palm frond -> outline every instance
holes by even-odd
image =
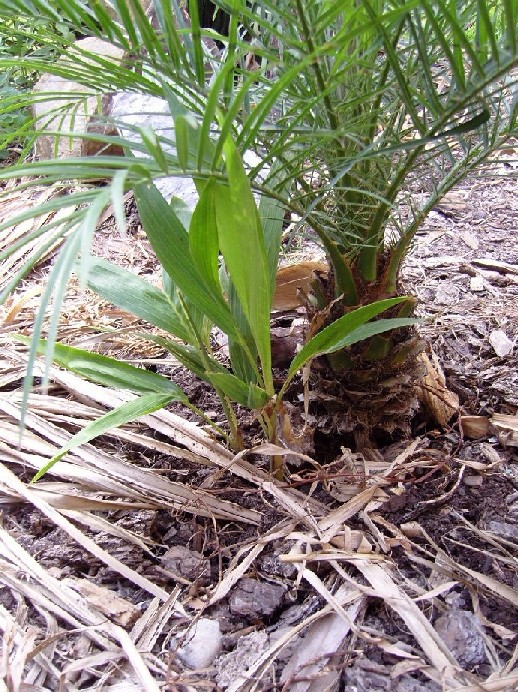
[[[262,208],[277,217],[275,229],[279,229],[280,209],[294,210],[314,229],[335,268],[338,292],[345,291],[347,305],[358,299],[356,275],[366,282],[379,280],[380,254],[389,256],[387,289],[392,291],[399,264],[424,216],[452,186],[497,151],[516,129],[517,9],[514,0],[470,0],[462,3],[443,0],[294,2],[266,0],[251,8],[244,2],[229,3],[229,34],[221,51],[208,46],[211,32],[200,27],[197,2],[188,2],[190,19],[177,1],[154,0],[145,12],[138,0],[113,0],[104,4],[75,0],[0,0],[0,17],[28,20],[37,15],[48,20],[48,43],[64,53],[54,62],[31,53],[20,59],[0,57],[0,67],[44,71],[81,84],[89,93],[128,92],[158,98],[172,124],[162,132],[150,132],[121,114],[103,120],[119,130],[119,135],[67,132],[88,95],[61,94],[62,101],[44,122],[31,120],[5,139],[42,136],[76,137],[122,146],[126,155],[23,163],[1,170],[0,180],[19,179],[18,189],[73,180],[105,179],[108,187],[89,190],[81,199],[90,209],[75,208],[62,232],[67,241],[56,265],[54,306],[59,306],[74,253],[81,253],[86,276],[89,244],[103,206],[111,201],[123,225],[122,198],[127,190],[170,175],[191,177],[200,192],[208,179],[224,185],[229,181],[222,154],[231,134],[241,155],[252,151],[256,161],[246,169],[253,188],[270,202]],[[116,59],[96,55],[55,33],[56,21],[86,36],[107,39],[123,56]],[[404,222],[395,220],[394,209],[403,188],[418,179],[429,181],[429,189]],[[259,68],[252,74],[242,67],[248,50],[253,52]],[[275,261],[271,244],[267,249],[269,286]],[[23,97],[26,106],[46,97],[36,92]],[[392,219],[392,245],[386,246],[386,230]],[[0,33],[18,31],[11,21]],[[4,113],[15,106],[13,101],[4,103]]]

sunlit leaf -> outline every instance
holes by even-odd
[[[176,313],[174,306],[165,293],[145,280],[107,260],[99,258],[91,258],[88,271],[87,285],[100,296],[122,309],[164,330],[188,343],[192,340],[192,336]]]
[[[267,403],[270,398],[267,392],[253,384],[248,384],[231,374],[219,373],[209,373],[209,377],[214,386],[220,389],[233,401],[245,407],[253,409],[260,409]]]
[[[219,242],[229,276],[235,289],[254,338],[262,365],[263,375],[267,379],[266,388],[272,390],[271,370],[270,321],[271,292],[270,275],[263,233],[255,201],[240,156],[230,138],[225,145],[225,155],[229,180],[228,186],[220,185],[216,196],[216,211]]]
[[[400,318],[381,320],[366,324],[380,313],[397,304],[407,300],[407,296],[382,300],[357,309],[350,312],[332,323],[307,342],[291,363],[287,377],[289,381],[301,367],[311,359],[319,355],[329,354],[375,335],[401,327],[415,325],[417,320],[409,318]]]
[[[192,258],[198,270],[215,294],[221,293],[219,278],[219,255],[218,232],[216,221],[216,200],[218,189],[215,180],[211,178],[207,182],[193,213],[189,230],[189,247]]]
[[[72,450],[113,429],[121,426],[162,408],[177,398],[171,394],[147,394],[129,402],[125,403],[85,426],[75,435],[69,441],[47,464],[38,471],[33,478],[32,482],[38,481],[46,473],[66,454]]]
[[[151,393],[166,394],[180,401],[187,402],[187,397],[179,387],[166,377],[158,374],[103,355],[57,343],[54,345],[53,360],[60,366],[96,383],[106,386],[142,394]],[[45,340],[38,340],[37,349],[39,353],[45,353],[47,345]],[[28,343],[29,339],[18,335],[17,340]]]
[[[236,327],[229,310],[222,297],[214,293],[203,276],[198,270],[190,254],[188,235],[174,211],[152,184],[140,184],[135,187],[135,194],[144,229],[160,262],[174,282],[187,298],[225,332],[237,336]]]

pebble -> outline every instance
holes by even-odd
[[[188,633],[188,637],[184,644],[176,650],[177,656],[187,668],[194,670],[203,669],[209,667],[220,653],[222,646],[222,635],[220,629],[219,622],[208,618],[200,618],[193,626]]]
[[[230,609],[233,614],[259,618],[272,615],[282,603],[286,591],[286,587],[282,585],[276,585],[246,577],[240,580],[235,588],[231,593],[229,601]]]
[[[489,341],[495,352],[497,356],[502,357],[510,355],[513,351],[514,345],[513,341],[509,338],[503,330],[495,330],[490,333],[489,337]]]
[[[435,303],[442,305],[454,305],[459,302],[460,296],[460,290],[456,285],[447,283],[443,283],[438,286],[435,295]]]
[[[470,278],[470,290],[473,292],[481,292],[485,290],[485,285],[483,277],[482,277],[478,275]]]
[[[355,664],[345,670],[343,684],[343,689],[349,692],[440,692],[440,686],[434,682],[429,680],[424,681],[415,678],[408,674],[403,675],[395,679],[391,678],[391,673],[392,667],[385,666],[363,659],[359,659]]]
[[[172,547],[162,556],[161,561],[163,567],[170,570],[185,579],[191,581],[196,581],[203,584],[209,582],[210,578],[210,561],[198,552],[181,545],[177,545]]]
[[[269,644],[269,636],[263,631],[256,631],[241,637],[240,638],[234,650],[218,658],[215,665],[217,671],[216,680],[220,688],[225,689],[238,678],[246,675],[246,671],[256,660],[261,653],[266,650]]]
[[[262,572],[269,575],[281,577],[287,579],[292,579],[296,577],[298,572],[296,566],[292,564],[283,562],[282,563],[278,556],[286,550],[277,550],[272,554],[264,556],[260,563]]]
[[[466,669],[470,669],[487,662],[483,636],[479,622],[475,615],[469,611],[454,608],[450,611],[439,617],[435,623],[435,629],[459,664]]]
[[[503,538],[514,541],[518,541],[518,525],[499,521],[493,521],[488,521],[487,529],[497,535]]]

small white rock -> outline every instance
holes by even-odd
[[[495,352],[499,357],[504,357],[508,355],[512,352],[514,346],[513,342],[509,339],[503,330],[495,330],[490,333],[489,337],[489,341]]]
[[[485,289],[484,280],[482,276],[478,275],[470,278],[470,290],[473,292],[480,292],[484,290]]]
[[[189,631],[188,638],[183,646],[180,647],[176,652],[179,658],[186,667],[192,670],[203,669],[209,667],[221,651],[222,643],[222,637],[219,622],[208,618],[200,618]]]
[[[476,235],[469,231],[464,231],[460,233],[460,237],[467,246],[474,250],[478,250],[480,243],[479,239]]]
[[[455,285],[451,283],[447,282],[442,282],[438,287],[435,294],[435,303],[442,305],[454,305],[459,302],[460,297],[460,293],[459,288]]]

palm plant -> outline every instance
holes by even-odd
[[[66,59],[53,64],[28,56],[26,69],[51,72],[82,83],[98,94],[123,90],[163,97],[168,103],[175,134],[167,136],[132,128],[131,137],[88,134],[83,136],[124,147],[126,156],[20,163],[1,172],[0,179],[19,178],[22,186],[104,177],[109,184],[76,192],[35,210],[42,214],[67,204],[72,211],[58,232],[66,241],[54,268],[54,310],[45,347],[50,360],[67,274],[75,267],[87,284],[105,298],[168,331],[181,341],[152,336],[218,391],[229,419],[232,445],[241,445],[231,401],[257,408],[267,436],[275,442],[280,401],[290,379],[306,361],[327,352],[329,366],[361,381],[389,380],[416,351],[416,343],[399,330],[411,323],[412,299],[398,296],[398,270],[424,217],[452,187],[496,152],[516,128],[517,0],[413,0],[278,1],[249,4],[242,0],[216,3],[230,15],[228,37],[200,27],[198,1],[189,1],[185,12],[177,1],[154,0],[148,13],[137,0],[113,0],[94,4],[81,0],[36,1],[0,0],[0,17],[48,17],[84,34],[101,37],[123,48],[126,56],[119,65],[69,46]],[[316,280],[309,301],[308,343],[293,361],[281,392],[274,392],[269,335],[269,317],[284,216],[291,211],[313,230],[326,253],[330,270],[326,281]],[[123,193],[134,189],[143,226],[164,269],[164,291],[153,291],[114,265],[89,258],[90,243],[100,214],[110,200],[123,226]],[[106,422],[120,423],[174,398],[185,399],[177,387],[96,357],[97,379],[107,384],[128,383],[144,397]],[[168,206],[151,181],[171,174],[192,178],[201,197],[186,230],[183,220],[190,215],[177,203]],[[229,335],[231,370],[218,363],[210,349],[210,329],[214,323]],[[62,363],[92,377],[93,359],[83,368],[85,355],[60,345],[54,353]],[[3,292],[4,298],[40,258],[38,250]],[[43,311],[36,322],[31,357],[35,357],[43,319]],[[256,165],[242,166],[244,153],[254,152]],[[216,39],[225,47],[219,52],[208,49],[208,39]],[[363,324],[390,307],[389,319]],[[76,109],[83,95],[76,94],[64,108]],[[361,349],[355,354],[349,346],[361,341]],[[50,300],[50,288],[43,299],[43,310]],[[6,102],[2,112],[21,104]],[[249,70],[250,54],[257,69]]]

